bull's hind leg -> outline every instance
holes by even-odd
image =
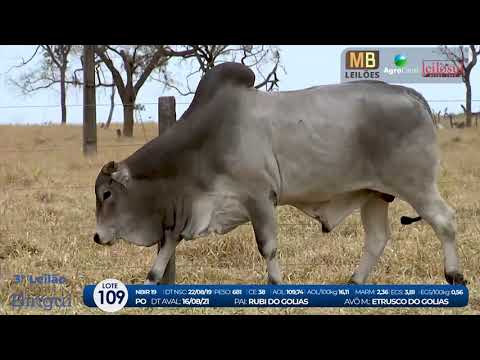
[[[388,221],[388,203],[378,195],[370,198],[361,209],[361,217],[365,232],[365,243],[362,256],[358,267],[350,279],[350,283],[361,284],[366,281],[371,271],[378,261],[383,252],[389,237],[390,233]]]
[[[455,212],[447,204],[440,195],[436,186],[433,184],[429,190],[418,194],[407,200],[424,220],[431,225],[437,236],[442,242],[444,254],[444,263],[445,277],[448,283],[453,284],[467,284],[463,276],[459,269],[459,262],[457,253]]]

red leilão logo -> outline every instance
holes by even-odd
[[[464,73],[464,69],[462,64],[451,60],[423,60],[422,69],[422,77],[462,77]]]

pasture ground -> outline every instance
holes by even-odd
[[[92,242],[95,220],[94,181],[102,165],[110,160],[121,160],[157,134],[156,124],[136,125],[134,139],[116,139],[115,130],[119,125],[113,124],[110,130],[98,129],[99,154],[89,159],[84,159],[81,153],[82,128],[78,126],[0,126],[1,141],[0,148],[0,314],[103,314],[100,310],[84,307],[82,300],[83,286],[114,277],[126,283],[142,283],[154,259],[156,248],[141,248],[122,242],[112,247],[102,247]],[[442,167],[439,185],[443,196],[457,211],[459,253],[466,277],[469,281],[470,303],[467,307],[455,309],[379,309],[317,308],[269,309],[123,309],[122,314],[377,314],[480,314],[480,131],[476,129],[446,129],[438,131],[442,154]],[[363,231],[358,212],[351,216],[330,234],[322,234],[320,225],[294,208],[284,207],[278,210],[279,228],[279,254],[284,281],[288,283],[344,283],[358,264],[363,244]],[[177,279],[179,283],[265,283],[266,277],[264,262],[257,250],[251,226],[247,225],[223,236],[215,236],[181,243],[177,251]],[[369,279],[370,283],[405,284],[444,284],[442,245],[427,224],[421,222],[403,227],[398,220],[403,215],[416,215],[408,204],[395,199],[390,209],[392,237],[379,264]],[[47,310],[29,308],[13,309],[9,303],[10,295],[21,292],[31,295],[72,296],[72,308]],[[68,281],[66,285],[39,286],[14,283],[14,274],[55,274],[65,276]]]

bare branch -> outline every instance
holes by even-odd
[[[189,89],[187,92],[182,92],[178,87],[171,83],[164,83],[164,86],[175,90],[176,91],[182,96],[187,96],[196,94],[195,93],[195,92]],[[162,80],[161,82],[163,83]]]
[[[246,50],[243,50],[243,56],[241,60],[241,62],[244,66],[245,64],[244,60],[245,62],[245,60],[248,56]]]
[[[268,88],[268,92],[272,90],[274,86],[278,86],[279,78],[278,80],[277,74],[277,70],[279,63],[278,59],[274,67],[271,71],[267,76],[264,81],[254,87],[258,89],[269,84],[270,84],[270,87]],[[273,76],[273,80],[271,79]]]
[[[463,82],[465,82],[465,76],[467,72],[468,74],[468,70],[465,66],[465,61],[466,63],[465,57],[462,46],[459,46],[459,51],[460,49],[461,56],[456,55],[453,51],[446,46],[442,46],[444,47],[440,47],[440,52],[444,55],[451,61],[452,61],[456,69],[461,72]]]
[[[27,94],[38,90],[50,88],[53,85],[59,82],[53,79],[37,79],[33,81],[30,81],[26,83],[20,83],[14,79],[10,79],[10,82],[19,88],[24,93],[22,94]],[[43,81],[46,80],[50,80],[47,84],[35,86],[36,85],[33,85]]]
[[[42,46],[38,45],[35,50],[32,56],[26,61],[22,58],[22,63],[18,65],[13,66],[4,74],[7,74],[12,70],[16,68],[20,68],[28,64],[34,59],[38,52],[38,51],[41,47]]]
[[[61,68],[62,66],[58,61],[53,51],[50,46],[51,45],[41,45],[47,52],[49,55],[51,59],[55,64],[58,68]]]
[[[195,45],[191,45],[195,53],[195,56],[202,72],[205,73],[207,70],[203,61],[202,55],[203,56],[204,56],[204,52],[203,51],[199,46]]]
[[[121,51],[119,51],[113,47],[108,45],[105,45],[106,48],[114,52],[119,55],[119,56],[123,58],[124,56]]]
[[[168,47],[163,49],[162,48],[163,54],[164,56],[171,57],[181,57],[186,58],[195,56],[195,51],[193,50],[175,51]]]
[[[152,72],[159,64],[159,63],[164,55],[163,49],[159,49],[154,55],[147,65],[143,71],[143,72],[138,80],[134,86],[135,95],[143,85]]]
[[[137,50],[138,50],[140,46],[138,45],[136,46],[135,46],[132,57],[132,60],[133,64],[136,64],[136,58]]]
[[[95,86],[96,87],[114,87],[117,86],[113,83],[105,83],[105,77],[103,73],[103,71],[99,65],[97,68],[96,66],[96,72],[97,80]],[[84,82],[79,80],[77,76],[78,72],[82,73],[83,72],[83,68],[79,68],[74,70],[73,75],[73,80],[66,80],[66,83],[69,84],[76,86],[83,86]],[[101,74],[103,78],[103,82],[100,76],[100,74]],[[97,66],[101,63],[97,62],[96,64]]]
[[[477,57],[478,53],[476,52],[475,45],[470,45],[470,49],[472,52],[472,60],[467,66],[468,71],[470,74],[470,72],[476,64],[477,62]]]
[[[100,48],[96,47],[95,51],[96,53],[111,72],[112,76],[121,97],[124,97],[125,93],[125,85],[121,76],[121,75],[111,60],[106,53],[105,49]]]
[[[256,67],[256,72],[261,76],[261,83],[255,87],[258,88],[265,86],[267,91],[271,91],[274,87],[278,87],[279,78],[278,77],[278,70],[280,66],[281,68],[279,55],[274,48],[268,48],[262,45],[255,46],[251,45],[240,45],[236,46],[228,45],[186,45],[194,51],[193,60],[192,64],[195,68],[191,68],[190,72],[185,76],[186,84],[180,88],[177,83],[173,84],[168,80],[155,78],[156,81],[162,82],[165,86],[169,86],[182,96],[194,94],[190,87],[190,79],[195,75],[199,73],[205,74],[211,67],[215,66],[220,59],[225,59],[228,61],[240,61],[246,66],[251,67]],[[273,62],[273,68],[265,77],[261,67],[268,62]],[[271,60],[268,58],[272,51],[274,55]],[[181,58],[181,63],[186,58]]]

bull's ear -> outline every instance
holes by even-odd
[[[118,170],[118,164],[113,161],[110,161],[110,162],[103,166],[102,170],[100,171],[104,174],[109,176],[113,173]]]
[[[127,187],[129,182],[131,178],[130,172],[128,168],[125,164],[121,164],[116,167],[116,171],[112,173],[111,174],[111,179],[121,184],[125,187]]]

